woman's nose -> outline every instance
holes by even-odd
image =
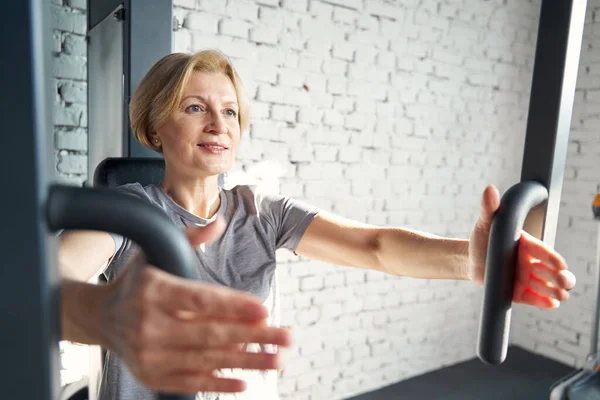
[[[208,132],[216,134],[223,134],[227,133],[227,127],[224,120],[223,116],[217,113],[211,113],[211,120],[207,126]]]

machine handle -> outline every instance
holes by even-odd
[[[548,197],[548,192],[544,185],[533,181],[526,181],[517,184],[510,188],[503,196],[498,210],[494,216],[491,226],[487,253],[482,310],[480,319],[477,355],[483,362],[493,365],[501,364],[505,360],[508,346],[512,302],[517,258],[517,248],[520,236],[526,217],[533,208],[546,201]]]
[[[69,186],[52,185],[49,189],[46,210],[46,215],[49,228],[54,231],[64,229],[105,231],[115,233],[131,239],[141,247],[145,254],[149,263],[171,274],[190,279],[197,279],[196,264],[196,256],[183,231],[177,228],[169,218],[150,204],[138,198],[108,189],[67,187]],[[159,394],[159,400],[194,400],[196,395]]]

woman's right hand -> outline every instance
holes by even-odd
[[[184,279],[171,275],[149,265],[140,256],[130,264],[114,282],[106,285],[104,300],[98,310],[103,345],[118,355],[141,383],[156,391],[177,393],[214,392],[239,392],[245,390],[245,383],[241,380],[217,378],[212,371],[225,368],[235,368],[259,370],[279,369],[282,362],[277,354],[245,352],[240,345],[244,343],[270,344],[287,347],[292,343],[288,329],[266,326],[267,311],[260,300],[248,294],[227,288]],[[195,228],[186,232],[192,245],[197,246],[215,239],[221,233],[222,221],[203,228]]]

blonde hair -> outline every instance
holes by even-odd
[[[193,72],[222,73],[229,77],[235,89],[239,108],[238,116],[241,132],[245,132],[249,124],[249,100],[239,76],[229,59],[222,52],[215,50],[204,50],[194,54],[180,53],[172,53],[159,60],[148,72],[140,82],[132,96],[129,108],[130,123],[134,135],[138,141],[147,147],[155,151],[161,152],[161,148],[152,143],[150,135],[162,126],[181,103],[185,88]]]

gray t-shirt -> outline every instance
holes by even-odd
[[[306,229],[318,212],[317,208],[284,196],[257,193],[250,186],[237,186],[230,190],[220,189],[221,204],[218,213],[226,222],[225,232],[216,241],[196,248],[198,259],[197,267],[201,280],[208,283],[225,286],[253,294],[263,300],[269,311],[269,324],[279,326],[279,311],[276,271],[276,250],[282,248],[294,251]],[[139,384],[115,354],[107,351],[99,396],[101,400],[152,400],[157,398],[156,394]],[[240,378],[247,382],[247,391],[237,394],[200,393],[196,399],[208,400],[243,399],[255,399],[272,400],[277,399],[277,372],[244,371],[236,370],[219,370],[219,376]],[[187,211],[172,200],[158,184],[143,187],[139,184],[127,184],[115,190],[137,195],[161,208],[179,227],[203,226],[210,222]],[[135,242],[112,233],[116,246],[116,251],[104,274],[110,282],[116,277],[140,249]],[[259,345],[248,345],[248,351],[260,351]],[[275,348],[267,345],[266,351],[275,352]]]

